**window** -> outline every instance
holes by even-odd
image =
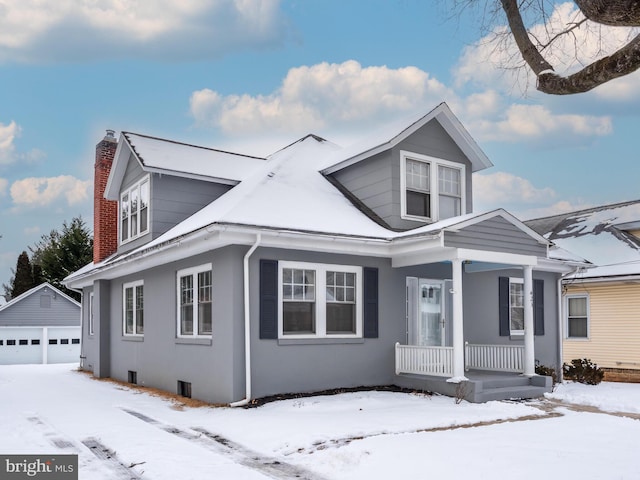
[[[178,337],[186,337],[211,336],[212,332],[212,264],[207,264],[201,266],[177,271],[178,305],[177,317],[178,321]]]
[[[48,340],[49,345],[56,345],[58,344],[58,340],[56,339],[49,339],[49,342]]]
[[[71,343],[74,344],[80,344],[80,340],[79,338],[75,338],[71,340]]]
[[[28,345],[28,340],[26,339],[20,339],[19,341],[19,345]]]
[[[89,298],[89,302],[88,323],[88,331],[89,335],[94,335],[94,293],[90,291]]]
[[[40,345],[40,340],[38,339],[32,339],[31,341],[31,345]]]
[[[4,340],[0,340],[0,346],[4,345]]]
[[[362,268],[352,266],[313,264],[293,262],[279,262],[279,283],[281,290],[281,301],[279,307],[279,335],[284,338],[301,337],[309,338],[316,337],[345,337],[362,336],[362,291],[361,286]]]
[[[464,165],[423,155],[401,151],[401,184],[402,192],[401,201],[402,217],[408,219],[436,221],[464,214],[465,169]]]
[[[509,307],[510,329],[511,335],[524,335],[524,281],[520,278],[509,278]]]
[[[135,371],[128,371],[128,383],[135,384],[137,384],[137,372]]]
[[[140,336],[144,334],[144,316],[143,293],[144,287],[142,280],[129,283],[123,285],[123,332],[125,336],[133,335]]]
[[[60,339],[60,344],[64,345],[68,345],[69,343],[69,339]]]
[[[10,339],[6,341],[7,346],[15,346],[16,344],[16,340],[12,339]]]
[[[121,194],[120,209],[120,242],[124,243],[147,233],[149,229],[149,176],[132,186]]]
[[[567,324],[567,338],[588,338],[588,295],[573,295],[566,298]]]

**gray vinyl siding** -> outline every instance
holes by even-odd
[[[14,304],[0,311],[0,326],[80,326],[80,307],[58,294],[54,296],[51,291],[44,294],[42,290],[38,290]],[[47,296],[51,306],[48,308],[41,307],[41,296]]]
[[[150,203],[151,207],[151,229],[153,238],[157,237],[212,202],[228,191],[232,186],[185,178],[154,174],[152,181],[152,186]]]
[[[467,227],[457,232],[444,232],[444,247],[451,247],[475,249],[507,253],[512,253],[545,257],[547,253],[547,247],[536,240],[503,218],[495,217]]]
[[[154,173],[150,175],[150,186],[149,217],[150,227],[148,233],[119,246],[118,250],[119,254],[125,253],[139,247],[161,235],[228,191],[232,186],[199,180]],[[121,189],[122,192],[149,174],[142,170],[137,161],[132,155],[128,163]]]
[[[334,173],[334,178],[388,224],[392,229],[407,230],[423,226],[425,222],[401,219],[401,182],[400,151],[403,150],[443,159],[465,165],[465,185],[466,213],[472,212],[472,174],[470,161],[436,120],[432,120],[390,150],[380,153]]]
[[[523,278],[523,273],[521,269],[496,271],[464,274],[464,296],[463,307],[465,315],[464,322],[464,333],[465,341],[476,344],[509,345],[523,345],[523,337],[499,336],[499,306],[498,291],[499,277],[508,277]],[[542,365],[554,367],[558,371],[562,368],[558,350],[559,342],[558,323],[557,319],[558,311],[557,284],[558,274],[533,270],[533,278],[544,280],[544,310],[545,326],[544,335],[535,336],[535,359]]]
[[[96,363],[109,361],[109,376],[126,382],[128,371],[136,371],[138,384],[157,388],[176,393],[178,379],[192,383],[192,397],[215,403],[227,403],[242,397],[244,393],[244,346],[243,299],[243,269],[242,258],[248,247],[232,246],[145,271],[109,282],[108,311],[101,320],[100,333],[107,329],[108,342],[96,338],[87,343],[85,353],[88,370],[95,371]],[[177,271],[212,262],[213,298],[213,334],[211,340],[201,340],[191,341],[177,338]],[[144,281],[144,337],[128,337],[123,335],[122,322],[122,284],[139,280]],[[91,338],[84,331],[83,338]],[[98,354],[97,349],[107,350]]]

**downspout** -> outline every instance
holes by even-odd
[[[245,346],[245,399],[230,404],[231,407],[238,407],[247,405],[251,399],[251,387],[252,383],[251,378],[251,351],[250,328],[250,300],[249,277],[249,260],[251,256],[258,247],[261,241],[261,234],[257,233],[255,242],[245,255],[243,261],[243,265],[244,269],[243,278],[244,283],[243,287],[244,307],[244,324],[245,330],[244,334]]]
[[[84,329],[83,331],[84,323],[84,316],[83,289],[79,290],[71,287],[65,287],[79,294],[80,294],[81,313],[80,324],[80,331],[81,335],[80,336],[81,340],[80,349],[80,361],[79,363],[81,371],[84,369],[84,360],[85,358],[83,354],[84,352]]]

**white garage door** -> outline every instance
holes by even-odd
[[[52,363],[79,363],[80,349],[80,327],[0,327],[0,364],[29,364]]]

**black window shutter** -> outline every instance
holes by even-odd
[[[499,336],[509,336],[510,334],[509,290],[509,277],[499,277]]]
[[[272,260],[260,259],[260,266],[260,330],[259,335],[261,339],[278,339],[278,261]]]
[[[534,313],[534,335],[544,335],[544,281],[540,279],[533,279],[533,291]]]
[[[363,313],[364,330],[363,333],[365,338],[378,338],[379,333],[378,328],[378,268],[364,267],[363,272],[363,294],[364,298]]]

